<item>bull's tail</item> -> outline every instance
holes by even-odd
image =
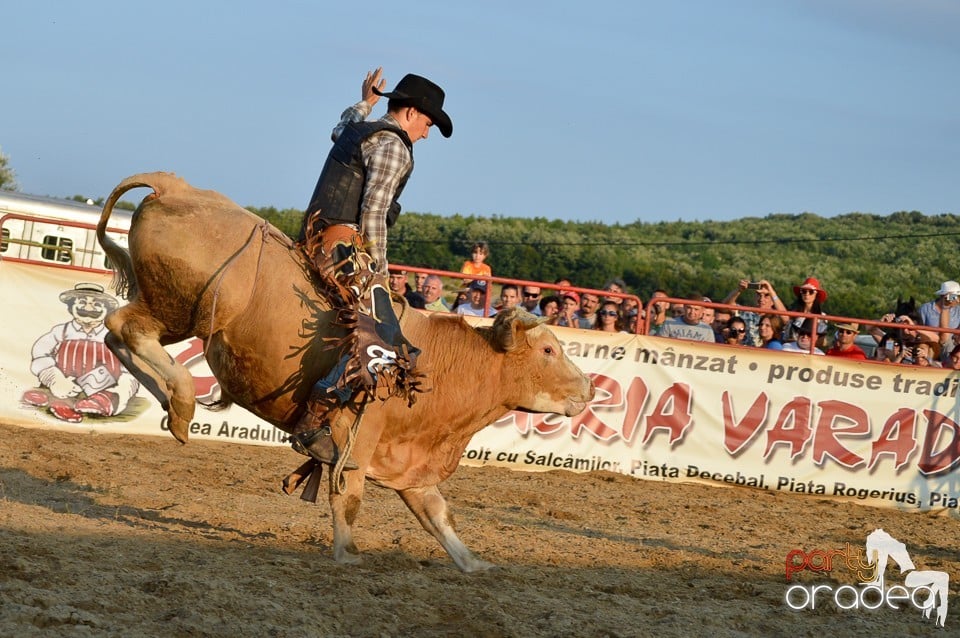
[[[139,174],[124,179],[112,192],[104,205],[97,228],[97,238],[114,269],[114,277],[113,286],[118,296],[127,300],[137,295],[138,288],[131,258],[128,250],[116,243],[106,232],[108,222],[116,202],[127,192],[135,188],[144,187],[152,189],[154,193],[145,197],[144,201],[160,196],[172,180],[179,185],[184,183],[171,173],[157,173]]]

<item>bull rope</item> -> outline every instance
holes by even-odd
[[[347,460],[350,456],[356,440],[359,427],[366,409],[372,399],[368,394],[367,398],[363,401],[358,410],[357,415],[352,425],[347,431],[347,440],[345,443],[331,474],[332,489],[338,495],[343,493],[346,488],[346,481],[343,477],[343,468]]]
[[[272,235],[270,232],[271,225],[266,220],[262,220],[251,232],[243,246],[230,257],[222,266],[220,275],[214,288],[213,297],[210,314],[210,319],[208,331],[208,336],[212,336],[214,331],[216,308],[220,293],[221,286],[230,267],[237,258],[244,253],[251,243],[259,227],[263,239],[257,259],[256,268],[250,295],[248,299],[248,306],[252,302],[253,294],[261,270],[262,258],[267,236]]]

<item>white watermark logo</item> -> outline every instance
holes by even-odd
[[[836,567],[845,567],[855,573],[860,581],[859,586],[847,585],[792,585],[786,590],[785,599],[787,606],[796,611],[812,610],[830,604],[841,610],[875,610],[885,606],[894,610],[908,604],[921,611],[924,618],[929,619],[936,609],[936,625],[944,627],[947,614],[949,574],[939,571],[917,570],[908,553],[905,545],[880,528],[867,536],[865,550],[847,545],[844,549],[803,551],[799,549],[792,550],[786,555],[785,573],[788,583],[795,573],[807,570],[815,572],[830,572]],[[886,566],[891,559],[905,576],[902,584],[885,585]]]

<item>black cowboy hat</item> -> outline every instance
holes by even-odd
[[[401,79],[392,92],[382,92],[373,86],[373,91],[378,95],[391,99],[400,100],[416,108],[428,116],[438,128],[443,136],[449,138],[452,134],[452,122],[449,116],[442,109],[445,95],[443,90],[437,85],[426,78],[413,74],[407,74]]]

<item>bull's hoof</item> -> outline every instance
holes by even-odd
[[[189,438],[189,427],[195,411],[195,406],[194,401],[186,402],[172,397],[168,411],[168,423],[171,434],[181,443],[187,443]]]
[[[177,441],[184,444],[188,442],[189,434],[189,423],[176,419],[172,413],[168,413],[169,417],[169,428],[171,433]]]
[[[497,567],[496,564],[479,559],[475,558],[462,565],[457,566],[465,573],[470,573],[487,571]]]
[[[362,556],[358,553],[351,552],[345,549],[339,549],[341,550],[334,549],[334,559],[338,564],[347,565],[360,565],[363,561]]]

